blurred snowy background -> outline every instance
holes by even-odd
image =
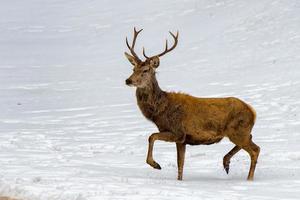
[[[64,200],[143,199],[226,199],[230,200],[277,199],[299,199],[300,193],[300,21],[300,0],[255,0],[251,1],[225,0],[155,0],[151,1],[137,0],[128,1],[106,0],[50,0],[46,1],[34,0],[0,0],[0,194],[15,197],[24,200]],[[133,69],[123,55],[126,50],[125,37],[131,38],[134,26],[144,29],[137,42],[136,51],[140,53],[144,45],[149,55],[163,50],[165,38],[169,38],[168,31],[180,30],[179,44],[173,52],[162,58],[157,77],[162,88],[169,91],[181,91],[203,97],[215,97],[236,96],[253,105],[257,112],[258,118],[253,133],[254,141],[262,148],[254,182],[246,181],[249,165],[249,156],[242,151],[232,158],[230,175],[226,175],[222,166],[222,157],[234,146],[226,139],[216,145],[187,147],[184,181],[177,181],[176,151],[174,143],[156,142],[154,156],[163,168],[160,172],[145,164],[148,136],[157,130],[152,124],[144,119],[137,107],[134,89],[125,86],[124,82]]]

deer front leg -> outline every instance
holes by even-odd
[[[160,132],[158,133],[154,133],[150,136],[148,140],[149,142],[147,158],[146,162],[151,166],[156,169],[161,169],[160,165],[156,162],[154,161],[153,156],[153,148],[155,140],[160,140],[168,142],[177,142],[181,143],[184,141],[184,137],[179,137],[176,135],[170,132]]]
[[[178,143],[176,143],[177,151],[177,157],[178,173],[178,178],[176,179],[181,180],[182,180],[183,174],[183,169],[185,156],[186,144]]]

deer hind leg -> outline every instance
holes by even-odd
[[[186,144],[178,143],[176,143],[177,151],[177,158],[178,174],[178,178],[176,179],[181,180],[182,180],[183,176],[183,169],[185,156]]]
[[[251,136],[250,132],[240,132],[240,134],[238,134],[230,138],[229,139],[238,146],[242,148],[244,150],[250,155],[251,161],[250,167],[247,180],[253,180],[254,174],[255,169],[256,165],[260,150],[260,147],[255,144],[252,140],[252,134]]]
[[[236,145],[233,149],[232,149],[224,156],[223,161],[223,166],[227,174],[229,173],[230,164],[230,160],[237,152],[241,150],[241,147],[240,147]]]
[[[148,140],[149,142],[147,158],[146,162],[151,166],[156,169],[161,169],[160,165],[156,162],[154,161],[153,156],[153,148],[155,140],[160,140],[170,142],[178,142],[182,143],[183,139],[184,141],[183,137],[179,137],[176,135],[170,132],[161,132],[157,133],[154,133],[150,136]]]
[[[251,163],[248,175],[248,180],[253,180],[255,168],[257,163],[257,161],[260,151],[260,147],[258,146],[250,139],[249,143],[248,145],[243,147],[243,149],[249,153],[251,159]]]

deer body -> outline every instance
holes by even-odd
[[[255,121],[255,114],[250,106],[238,99],[233,97],[225,98],[198,98],[186,94],[162,91],[158,86],[156,81],[154,81],[156,86],[150,89],[137,89],[136,93],[138,105],[145,117],[156,124],[160,132],[169,131],[178,137],[185,138],[184,143],[192,145],[207,144],[211,144],[219,142],[225,136],[232,138],[235,132],[241,127],[247,127],[251,129]]]
[[[149,143],[147,159],[148,164],[157,169],[161,169],[160,165],[154,161],[152,153],[155,140],[161,140],[169,142],[175,142],[177,149],[178,180],[182,180],[185,150],[186,144],[193,145],[198,145],[203,144],[207,145],[219,142],[225,137],[228,137],[236,146],[223,157],[223,166],[227,173],[229,172],[229,165],[231,157],[240,150],[243,149],[247,151],[251,158],[251,164],[248,176],[248,180],[252,180],[260,148],[252,142],[251,130],[255,122],[256,115],[254,110],[251,106],[240,100],[234,97],[222,98],[198,98],[186,94],[162,91],[159,86],[155,74],[155,70],[159,64],[159,57],[170,51],[166,45],[165,52],[156,56],[148,58],[145,54],[145,50],[143,53],[147,59],[143,63],[136,55],[133,50],[136,38],[139,32],[135,30],[133,44],[130,48],[127,39],[126,42],[133,56],[126,53],[125,54],[128,59],[134,66],[134,73],[126,80],[126,84],[136,86],[136,94],[138,106],[146,118],[157,125],[159,133],[153,133],[149,138]],[[176,36],[171,33],[176,42],[170,50],[174,49],[177,43],[178,33]]]

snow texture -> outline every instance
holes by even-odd
[[[0,6],[0,194],[24,200],[61,200],[150,199],[161,200],[178,199],[283,200],[299,199],[300,195],[300,22],[300,0],[253,0],[249,1],[227,0],[155,0],[151,1],[135,0],[128,1],[106,0],[55,0],[49,1],[31,0],[21,1],[13,0],[7,1],[1,0]],[[248,154],[242,151],[233,157],[229,176],[223,171],[222,158],[234,145],[225,138],[220,144],[205,146],[188,146],[187,150],[183,181],[177,181],[176,150],[173,143],[155,142],[154,157],[162,167],[161,171],[153,169],[145,163],[148,135],[157,131],[154,125],[146,120],[137,108],[134,89],[125,86],[125,79],[130,75],[132,68],[124,56],[126,35],[131,39],[134,26],[144,29],[137,43],[136,49],[140,54],[144,45],[149,55],[163,51],[164,39],[169,38],[168,31],[180,30],[179,43],[175,50],[162,58],[158,73],[158,80],[162,88],[169,91],[181,91],[200,97],[218,97],[235,96],[251,104],[256,109],[258,118],[253,131],[253,139],[261,148],[254,181],[246,181],[250,160]]]

